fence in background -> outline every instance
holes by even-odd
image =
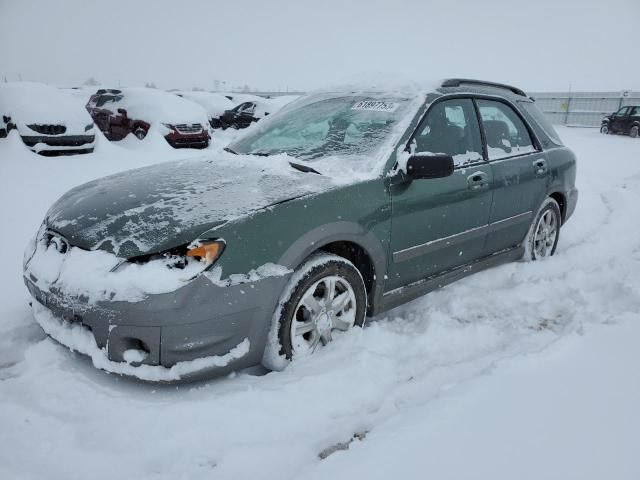
[[[564,125],[599,127],[603,116],[613,113],[623,106],[630,105],[640,105],[640,92],[623,91],[621,92],[548,92],[528,93],[535,99],[538,106],[548,117],[553,124]]]

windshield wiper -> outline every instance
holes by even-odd
[[[305,173],[313,173],[317,174],[322,175],[319,171],[316,170],[311,167],[297,163],[289,162],[290,166],[297,170],[298,170]]]
[[[266,157],[270,156],[270,153],[263,152],[259,152],[260,151],[256,152],[250,152],[249,155],[253,155],[257,156]]]
[[[238,153],[232,149],[228,147],[225,147],[223,150],[230,153],[235,154],[233,155],[238,155]]]

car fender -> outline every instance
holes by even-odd
[[[280,258],[278,263],[292,269],[296,268],[303,263],[306,258],[316,251],[331,243],[338,242],[350,242],[356,244],[366,251],[374,267],[376,283],[384,278],[387,268],[387,252],[377,237],[358,223],[346,221],[339,221],[318,226],[307,232],[292,243]]]

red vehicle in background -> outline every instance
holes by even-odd
[[[101,89],[91,96],[89,101],[86,107],[96,124],[108,140],[117,141],[121,140],[131,133],[141,140],[146,136],[151,124],[140,119],[133,119],[129,118],[126,108],[116,106],[123,100],[124,96],[121,90],[113,89]]]
[[[206,148],[209,144],[210,138],[206,112],[200,105],[160,90],[145,88],[130,88],[128,89],[101,89],[91,96],[86,106],[95,123],[110,141],[119,141],[131,134],[143,141],[150,129],[155,128],[173,148]]]

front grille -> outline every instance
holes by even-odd
[[[195,133],[200,133],[203,129],[202,125],[198,123],[195,123],[190,125],[188,124],[179,124],[175,125],[176,130],[181,133],[188,133],[186,134]]]
[[[38,133],[45,135],[60,135],[66,133],[66,126],[62,125],[42,124],[31,124],[27,126],[32,130]]]

